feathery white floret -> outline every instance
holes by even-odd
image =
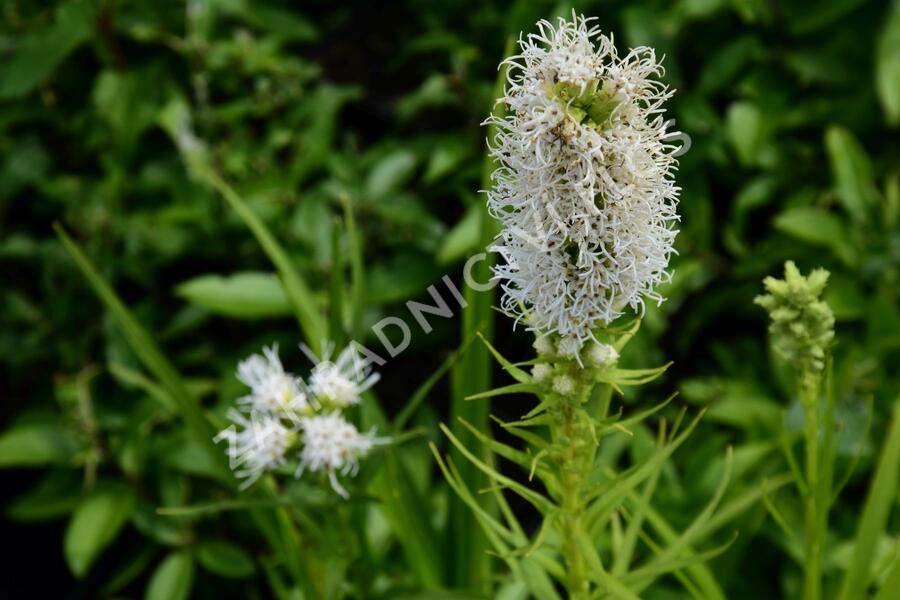
[[[352,346],[345,348],[333,362],[329,360],[330,350],[326,351],[321,361],[305,346],[300,347],[315,364],[308,379],[310,391],[321,404],[339,407],[345,407],[359,402],[361,394],[370,388],[378,381],[379,377],[378,373],[372,373]]]
[[[613,365],[619,360],[619,353],[612,345],[601,343],[596,343],[591,345],[587,353],[587,359],[591,366],[598,368],[605,368]]]
[[[286,450],[296,441],[297,433],[284,425],[278,417],[268,414],[253,412],[249,418],[237,410],[230,410],[228,416],[234,423],[222,431],[213,439],[217,443],[224,440],[228,442],[227,453],[231,467],[237,477],[244,480],[239,488],[245,489],[254,483],[263,473],[284,463]]]
[[[494,248],[505,260],[495,268],[495,276],[503,282],[503,309],[525,319],[530,329],[574,338],[578,347],[593,336],[593,329],[619,317],[627,306],[642,310],[644,299],[663,300],[653,288],[670,277],[666,271],[676,233],[678,189],[672,178],[676,166],[661,106],[672,94],[657,78],[664,72],[651,48],[639,46],[620,58],[611,37],[605,36],[587,18],[574,16],[571,21],[560,19],[557,27],[546,21],[538,22],[538,32],[519,39],[521,53],[504,61],[508,68],[508,84],[502,101],[509,109],[506,117],[490,117],[485,123],[497,126],[490,150],[499,163],[488,198],[489,212],[505,225]]]
[[[262,413],[273,414],[283,411],[292,412],[302,412],[309,408],[309,401],[302,382],[299,378],[285,371],[278,355],[278,345],[263,348],[263,354],[254,354],[239,363],[237,369],[237,378],[251,389],[250,393],[238,399],[239,404],[244,405],[246,409]]]
[[[538,363],[532,367],[531,373],[534,380],[539,381],[543,381],[549,378],[553,373],[553,368],[549,365],[545,363]]]
[[[330,414],[305,417],[300,422],[303,445],[300,454],[300,465],[298,471],[298,476],[306,469],[316,472],[326,472],[335,491],[344,497],[349,497],[346,489],[341,486],[337,479],[337,473],[355,475],[358,469],[358,460],[376,445],[383,442],[382,438],[375,437],[374,432],[360,433],[356,427],[345,419],[338,411]]]

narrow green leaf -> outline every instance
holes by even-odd
[[[855,537],[853,557],[842,584],[840,600],[852,600],[865,597],[867,588],[870,582],[871,566],[878,539],[886,527],[891,508],[896,499],[900,472],[900,399],[894,405],[891,425],[871,483]]]
[[[198,401],[190,392],[185,383],[157,345],[150,334],[143,328],[81,250],[58,224],[54,226],[63,244],[78,266],[99,298],[111,313],[124,335],[134,353],[144,365],[162,384],[177,403],[179,411],[198,442],[204,446],[225,481],[234,481],[226,463],[224,452],[215,446],[213,439],[214,432],[205,417]]]

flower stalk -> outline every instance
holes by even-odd
[[[820,433],[824,426],[827,433],[833,425],[829,422],[822,423],[820,415],[820,402],[829,349],[834,339],[834,316],[828,304],[821,299],[829,276],[828,270],[816,269],[804,278],[792,261],[785,263],[785,279],[766,278],[763,282],[768,293],[757,297],[755,302],[769,312],[771,321],[769,328],[773,349],[793,370],[798,394],[804,413],[805,470],[804,507],[804,600],[818,600],[821,596],[822,547],[826,530],[831,480],[823,471],[823,455]]]

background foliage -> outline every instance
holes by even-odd
[[[211,493],[210,470],[113,321],[76,269],[50,226],[62,222],[215,415],[241,391],[231,372],[237,359],[274,340],[291,349],[300,339],[290,304],[265,255],[236,213],[187,170],[174,142],[187,114],[214,164],[280,241],[321,307],[335,303],[328,287],[335,271],[351,276],[352,240],[360,241],[366,274],[363,310],[342,313],[345,329],[369,344],[368,325],[419,298],[446,273],[458,280],[463,259],[478,248],[484,132],[479,124],[491,108],[496,68],[509,36],[572,7],[549,2],[306,2],[302,6],[263,0],[40,2],[7,1],[2,4],[0,87],[0,353],[4,386],[0,451],[5,541],[16,550],[0,577],[4,597],[125,595],[167,597],[266,597],[265,547],[249,521],[229,512],[211,520],[160,515],[157,506],[182,506]],[[656,509],[683,527],[717,488],[728,444],[735,449],[729,494],[738,495],[787,470],[783,449],[803,427],[785,372],[766,350],[764,313],[752,303],[764,275],[778,273],[785,258],[832,271],[827,297],[838,318],[836,358],[838,481],[846,474],[846,488],[833,510],[825,562],[826,592],[850,560],[850,541],[900,384],[900,135],[900,3],[836,0],[812,5],[798,0],[643,0],[629,3],[575,2],[578,11],[597,16],[621,46],[650,44],[666,55],[667,82],[678,89],[670,113],[692,142],[680,167],[682,229],[667,303],[648,309],[644,327],[622,359],[645,365],[676,361],[666,378],[624,400],[629,408],[650,405],[677,389],[686,403],[710,409],[663,471],[655,496]],[[347,560],[334,575],[374,591],[476,586],[491,564],[465,565],[450,545],[455,529],[446,525],[454,502],[422,440],[403,447],[402,469],[427,515],[420,533],[437,554],[409,571],[410,541],[389,532],[390,515],[368,511],[369,550],[336,548]],[[762,502],[733,523],[720,541],[741,532],[725,553],[713,559],[714,571],[728,598],[796,597],[801,573],[788,530],[802,521],[802,506],[776,495],[786,528],[776,526]],[[460,344],[458,321],[436,321],[433,333],[413,336],[412,349],[387,364],[377,391],[387,414],[396,414],[419,384]],[[451,391],[441,382],[414,418],[437,441],[437,420],[449,418]],[[873,570],[880,575],[898,552],[897,511],[874,545]],[[530,340],[504,319],[497,324],[498,347],[512,359],[528,358]],[[608,451],[640,456],[654,442],[651,428],[637,430],[633,445]],[[331,243],[336,220],[353,214],[359,234]],[[504,418],[521,414],[516,399],[503,399],[492,410]],[[647,595],[668,593],[667,579]]]

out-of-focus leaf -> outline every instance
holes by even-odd
[[[480,207],[472,206],[466,212],[464,216],[444,237],[441,241],[436,257],[438,264],[443,265],[450,264],[469,254],[478,242],[480,233],[480,222],[479,213]]]
[[[122,485],[111,485],[97,490],[83,499],[73,513],[65,533],[64,544],[64,555],[69,566],[74,575],[79,578],[83,577],[100,554],[116,537],[131,513],[134,502],[134,496],[128,488]]]
[[[189,553],[182,551],[169,554],[160,564],[152,575],[144,596],[145,600],[186,600],[189,596],[193,582],[194,568],[194,559]]]
[[[212,312],[236,318],[249,319],[291,315],[291,308],[281,283],[273,274],[260,272],[240,272],[225,277],[211,274],[193,278],[178,285],[175,289],[177,295]]]
[[[0,435],[0,468],[7,467],[34,467],[52,464],[72,464],[73,456],[79,445],[73,433],[56,423],[35,424],[18,425]]]
[[[81,482],[78,472],[68,469],[59,471],[51,471],[32,489],[24,494],[19,496],[8,505],[6,512],[10,518],[19,521],[39,521],[58,517],[71,511],[79,503]]]
[[[756,163],[762,144],[764,133],[763,115],[758,106],[749,102],[737,102],[728,109],[726,125],[728,136],[742,165],[750,166]]]
[[[878,44],[876,59],[876,82],[879,98],[886,114],[888,122],[894,125],[900,124],[900,50],[900,2],[894,1],[893,7],[881,33]]]
[[[399,255],[388,263],[380,263],[372,266],[368,275],[367,290],[369,303],[386,303],[405,299],[417,296],[423,292],[427,286],[435,280],[437,276],[433,263],[423,256],[409,253]]]
[[[872,167],[868,156],[853,134],[842,126],[830,126],[825,132],[825,143],[838,196],[847,211],[854,220],[861,222],[869,220],[869,210],[874,198],[874,189]]]
[[[18,99],[28,94],[49,77],[68,55],[88,39],[91,33],[94,9],[94,3],[84,0],[70,0],[58,6],[53,24],[20,39],[14,55],[5,65],[0,75],[0,99]]]
[[[865,597],[871,573],[870,567],[878,540],[885,530],[891,508],[895,504],[900,473],[900,401],[896,401],[894,406],[891,425],[887,435],[874,477],[871,482],[855,540],[853,557],[842,584],[840,600],[852,600]]]
[[[416,155],[406,150],[399,150],[382,158],[373,168],[366,179],[365,188],[368,195],[371,199],[376,200],[383,198],[389,193],[397,191],[410,180],[417,163]]]
[[[226,578],[245,578],[251,576],[255,571],[255,565],[251,556],[239,546],[223,540],[206,540],[197,547],[197,559],[202,566],[210,572]]]
[[[777,229],[800,240],[814,245],[828,247],[832,249],[837,256],[849,263],[853,261],[853,250],[849,243],[845,224],[836,215],[815,207],[798,206],[790,208],[784,211],[775,218],[774,224]]]

